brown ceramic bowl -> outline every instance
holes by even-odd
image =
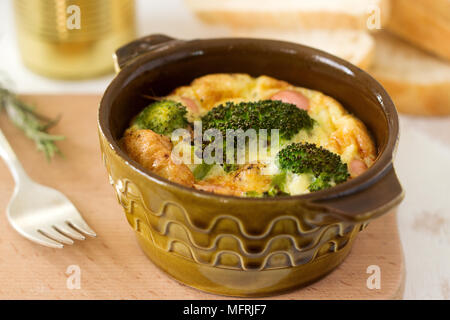
[[[179,281],[205,291],[232,296],[260,296],[273,294],[304,285],[326,275],[342,262],[349,252],[358,233],[369,221],[395,209],[402,199],[403,193],[392,164],[399,133],[397,112],[385,90],[368,74],[347,62],[326,53],[304,46],[286,42],[252,39],[217,39],[182,41],[159,35],[154,35],[137,40],[117,51],[116,64],[121,70],[106,91],[100,105],[99,116],[99,130],[103,159],[120,202],[143,250],[155,264]],[[361,176],[327,190],[298,196],[275,198],[242,198],[210,194],[175,184],[150,172],[128,157],[119,145],[119,140],[130,121],[149,102],[142,95],[166,96],[176,87],[188,84],[195,78],[212,73],[247,73],[253,76],[266,75],[290,82],[294,85],[318,90],[335,98],[366,124],[376,142],[378,153],[377,162]]]

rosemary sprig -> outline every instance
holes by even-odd
[[[47,132],[52,127],[59,121],[59,117],[54,119],[50,119],[36,112],[34,107],[24,102],[15,94],[0,82],[0,111],[4,109],[10,120],[19,128],[24,132],[26,136],[35,142],[38,150],[44,153],[48,161],[56,154],[62,155],[55,142],[65,139],[65,137],[60,135],[52,135]]]

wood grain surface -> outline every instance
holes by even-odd
[[[97,238],[76,243],[61,250],[42,247],[23,238],[13,230],[7,221],[5,211],[13,190],[13,180],[4,163],[0,161],[0,257],[0,299],[212,299],[223,298],[186,287],[171,279],[151,263],[142,253],[108,182],[106,171],[101,163],[96,126],[97,108],[100,96],[61,96],[24,96],[26,100],[35,104],[45,114],[53,116],[61,113],[62,121],[52,132],[65,135],[67,139],[59,144],[65,156],[47,163],[43,155],[36,152],[34,144],[23,136],[21,132],[10,124],[4,115],[0,115],[0,125],[30,176],[38,182],[61,190],[74,202],[88,222],[98,234]],[[307,287],[272,298],[281,299],[397,299],[402,297],[404,278],[404,263],[395,214],[391,213],[373,222],[359,236],[350,255],[345,262],[327,277]],[[371,274],[367,274],[367,268],[373,265],[379,266],[381,271],[381,289],[368,289],[366,283]],[[69,289],[67,284],[70,277],[67,273],[69,266],[79,266],[81,273],[81,289]]]

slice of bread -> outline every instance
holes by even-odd
[[[392,14],[391,19],[388,24],[388,29],[399,36],[420,47],[430,52],[450,60],[450,0],[392,0],[391,4],[392,8]]]
[[[188,5],[204,22],[224,24],[234,27],[256,28],[260,27],[273,28],[290,28],[333,29],[337,28],[352,29],[365,29],[375,16],[383,26],[390,14],[390,0],[186,0]]]
[[[249,29],[248,30],[241,29],[233,31],[233,35],[239,37],[244,37],[279,40],[286,41],[295,42],[319,49],[325,51],[342,58],[364,69],[369,68],[373,60],[374,52],[374,41],[372,36],[365,31],[351,30],[309,30],[285,31],[270,29],[263,30]]]
[[[426,52],[412,46],[400,39],[385,32],[382,32],[375,35],[376,42],[375,59],[374,64],[371,70],[372,75],[381,82],[393,99],[397,107],[400,112],[418,115],[450,115],[450,63]]]

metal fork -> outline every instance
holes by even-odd
[[[0,156],[4,159],[12,174],[15,181],[15,187],[14,192],[7,209],[7,215],[9,221],[16,231],[26,238],[42,245],[54,248],[63,248],[65,244],[74,244],[72,238],[78,240],[85,240],[83,233],[93,237],[97,234],[89,227],[71,201],[62,193],[54,189],[39,184],[33,181],[26,173],[3,133],[0,128]]]

